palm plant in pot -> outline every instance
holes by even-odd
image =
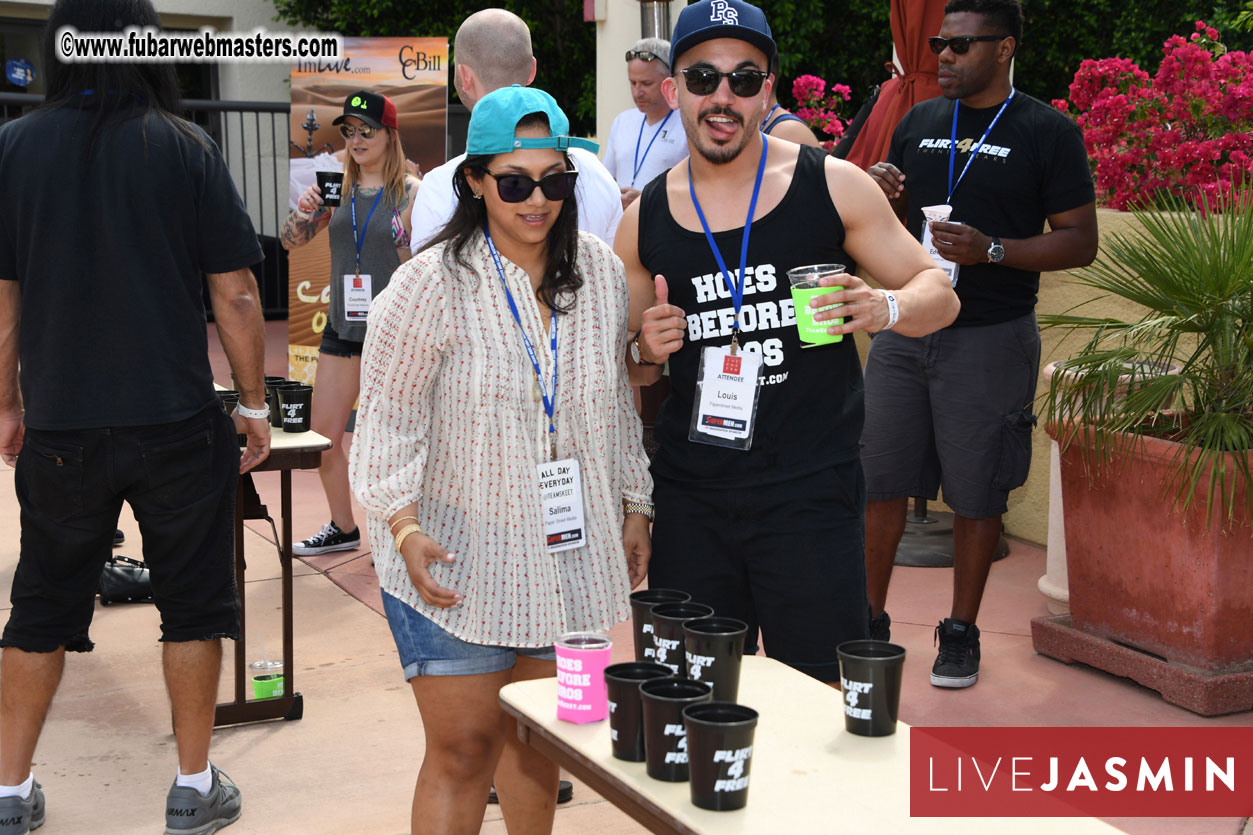
[[[1078,353],[1060,363],[1044,405],[1050,431],[1062,450],[1062,483],[1072,623],[1076,630],[1142,651],[1188,678],[1184,696],[1159,687],[1163,669],[1151,669],[1143,678],[1118,668],[1163,692],[1166,698],[1207,714],[1253,707],[1253,385],[1253,189],[1236,186],[1217,198],[1202,198],[1196,210],[1174,197],[1162,198],[1157,210],[1135,212],[1138,228],[1105,239],[1097,261],[1074,279],[1099,294],[1139,305],[1143,315],[1131,321],[1066,314],[1041,316],[1041,326],[1080,334],[1087,340]],[[1210,689],[1197,700],[1198,687]]]

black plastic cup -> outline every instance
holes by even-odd
[[[690,600],[690,595],[682,591],[670,589],[652,588],[634,592],[630,595],[631,613],[634,640],[635,660],[640,661],[652,660],[655,655],[655,647],[652,640],[651,608],[662,603],[676,603]]]
[[[324,207],[337,207],[341,206],[341,200],[344,177],[343,172],[325,171],[316,171],[316,181]]]
[[[641,762],[645,761],[645,745],[642,716],[642,708],[639,687],[643,681],[671,676],[670,670],[662,664],[636,661],[616,664],[607,667],[604,672],[609,704],[609,719],[613,757],[626,761]]]
[[[311,410],[313,387],[298,384],[293,386],[285,386],[278,389],[283,431],[289,433],[299,433],[308,431],[311,427]]]
[[[856,640],[840,644],[837,648],[840,666],[846,730],[856,735],[876,737],[894,734],[896,730],[905,651],[904,647],[884,641],[868,640]]]
[[[709,681],[713,686],[713,697],[715,701],[734,702],[737,697],[744,643],[748,628],[746,622],[726,617],[709,617],[688,621],[683,626],[685,641],[685,660],[688,679]]]
[[[743,808],[747,803],[754,734],[759,714],[750,707],[723,701],[685,706],[683,714],[687,735],[691,801],[699,808],[716,811],[729,811]]]
[[[687,677],[686,665],[684,661],[685,647],[684,624],[688,621],[712,616],[714,612],[712,608],[704,604],[689,601],[679,603],[670,603],[658,604],[653,607],[650,614],[652,622],[655,653],[653,660],[669,667],[674,675],[681,677]]]
[[[267,401],[270,406],[270,421],[272,428],[278,429],[283,427],[280,393],[281,389],[297,387],[304,385],[296,381],[290,381],[283,379],[271,385],[267,383]]]
[[[238,403],[239,397],[239,392],[234,390],[218,390],[215,392],[224,411],[228,416],[232,413]]]
[[[689,779],[689,771],[686,732],[682,712],[688,705],[711,701],[712,687],[707,683],[671,676],[642,682],[640,689],[644,724],[646,772],[651,778],[669,782],[683,782]]]

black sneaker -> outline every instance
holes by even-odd
[[[35,782],[29,797],[24,799],[15,796],[0,798],[0,835],[23,835],[43,825],[46,813],[44,796],[39,783]]]
[[[888,613],[884,610],[879,616],[870,618],[869,625],[869,637],[871,640],[890,641],[890,631],[891,619]]]
[[[209,835],[234,822],[240,817],[242,804],[241,793],[227,775],[211,764],[212,776],[211,788],[208,795],[201,795],[195,788],[178,786],[176,781],[171,787],[167,796],[166,826],[165,835]]]
[[[332,521],[323,526],[319,533],[303,541],[295,543],[292,549],[294,554],[298,556],[309,556],[338,551],[357,550],[360,546],[361,539],[359,526],[349,533],[344,532]]]
[[[939,652],[931,673],[930,681],[933,686],[951,688],[965,688],[975,684],[978,676],[980,657],[979,629],[974,624],[947,617],[936,627],[935,637],[939,645]]]
[[[112,542],[114,547],[118,547],[125,542],[125,533],[120,529],[115,529]]]
[[[573,797],[573,786],[571,782],[564,780],[560,780],[556,804],[562,804],[570,802]],[[499,800],[495,789],[494,784],[489,793],[488,800],[488,804],[498,804]]]

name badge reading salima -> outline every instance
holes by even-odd
[[[759,354],[741,351],[733,355],[728,347],[704,347],[697,382],[698,395],[689,432],[689,441],[748,451],[751,446],[760,389],[759,381],[762,371],[762,360]]]
[[[586,543],[586,533],[580,471],[577,459],[570,458],[542,463],[537,466],[547,547],[550,553],[581,547]]]

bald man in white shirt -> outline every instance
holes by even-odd
[[[529,28],[521,18],[505,9],[488,8],[469,16],[459,27],[454,40],[454,84],[462,102],[471,110],[479,99],[497,89],[515,84],[529,86],[535,78],[537,66],[533,55]],[[592,233],[612,246],[622,211],[620,191],[615,180],[594,153],[572,147],[568,152],[580,173],[576,187],[580,229]],[[427,244],[450,219],[456,202],[452,184],[454,173],[466,157],[462,154],[425,174],[412,211],[411,249],[415,254]]]

